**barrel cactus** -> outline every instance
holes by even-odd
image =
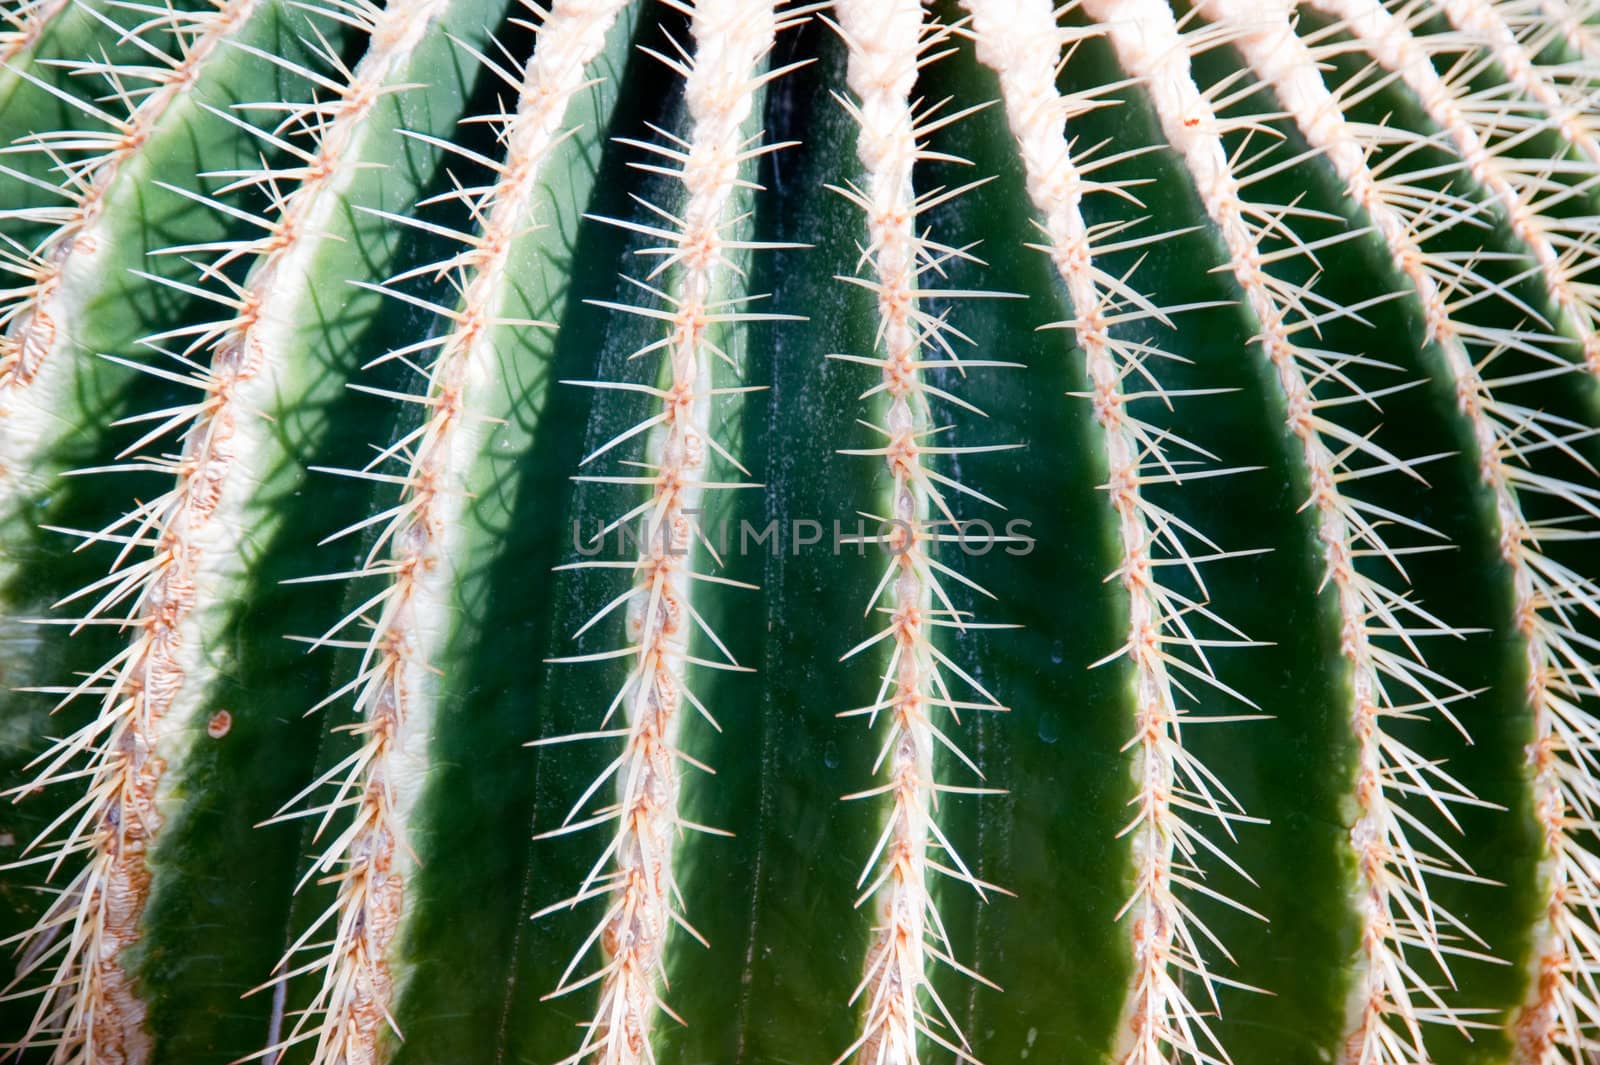
[[[0,777],[0,1045],[22,1062],[73,1065],[604,1063],[1227,1065],[1586,1065],[1600,1059],[1600,445],[1600,5],[1591,0],[830,0],[5,0],[0,19]]]

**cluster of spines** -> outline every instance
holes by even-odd
[[[1478,801],[1437,762],[1408,747],[1389,728],[1388,721],[1427,713],[1454,722],[1448,703],[1467,694],[1424,663],[1418,639],[1461,634],[1388,583],[1405,572],[1382,527],[1390,523],[1432,538],[1434,531],[1354,494],[1351,487],[1365,477],[1392,471],[1416,477],[1415,465],[1334,419],[1350,369],[1371,361],[1308,345],[1300,336],[1355,311],[1320,298],[1313,279],[1303,283],[1281,279],[1269,269],[1276,261],[1314,254],[1315,246],[1298,242],[1281,251],[1269,250],[1269,235],[1287,219],[1306,212],[1292,204],[1268,206],[1245,199],[1247,187],[1278,167],[1257,165],[1251,174],[1228,153],[1222,137],[1231,129],[1247,133],[1263,120],[1256,113],[1220,118],[1217,96],[1228,94],[1228,105],[1244,104],[1255,87],[1226,82],[1203,92],[1192,79],[1190,56],[1227,41],[1236,31],[1224,25],[1181,32],[1169,10],[1156,0],[1085,0],[1084,7],[1109,37],[1129,74],[1145,84],[1166,137],[1188,170],[1203,207],[1221,233],[1231,273],[1261,331],[1255,339],[1270,361],[1283,394],[1288,428],[1299,443],[1324,571],[1337,607],[1340,651],[1350,675],[1349,721],[1357,744],[1356,802],[1360,814],[1350,834],[1358,871],[1362,966],[1352,998],[1352,1029],[1346,1038],[1341,1060],[1368,1065],[1426,1062],[1421,1023],[1434,1020],[1465,1028],[1469,1013],[1447,1003],[1415,958],[1428,956],[1447,975],[1449,956],[1475,955],[1476,936],[1432,896],[1429,885],[1438,878],[1472,878],[1462,859],[1407,804],[1411,795],[1450,818],[1450,806]],[[1372,394],[1351,382],[1349,394],[1376,402]]]
[[[982,774],[935,716],[959,723],[962,713],[1004,710],[998,699],[942,649],[940,631],[995,627],[974,622],[949,596],[946,578],[988,596],[976,582],[936,556],[939,544],[960,542],[964,530],[953,505],[958,492],[992,505],[994,501],[926,462],[1014,445],[940,445],[935,438],[945,430],[932,423],[931,397],[974,411],[978,408],[927,380],[928,375],[1016,364],[961,357],[956,346],[968,338],[925,301],[990,295],[931,286],[954,260],[976,261],[966,249],[937,242],[929,235],[926,214],[974,186],[916,192],[912,172],[919,163],[953,158],[928,147],[928,137],[968,113],[916,107],[911,94],[920,68],[948,54],[953,27],[926,18],[918,0],[842,0],[833,6],[834,28],[846,45],[848,97],[836,95],[856,124],[861,180],[836,189],[864,214],[866,235],[857,275],[839,278],[874,295],[877,318],[875,353],[832,356],[876,368],[882,377],[862,398],[883,394],[883,424],[865,423],[884,440],[878,447],[842,451],[882,460],[890,473],[888,513],[877,516],[888,531],[874,538],[889,559],[865,612],[883,615],[887,625],[847,653],[846,659],[887,642],[887,662],[873,703],[840,714],[887,720],[873,771],[885,774],[886,782],[846,798],[884,801],[885,824],[861,875],[859,905],[872,904],[875,918],[864,975],[851,1000],[862,1012],[860,1036],[840,1056],[863,1065],[908,1065],[920,1060],[919,1045],[924,1039],[964,1061],[974,1061],[970,1044],[932,984],[936,961],[981,982],[982,976],[958,962],[938,910],[932,883],[936,874],[973,887],[981,896],[998,889],[974,876],[937,822],[939,793],[989,794],[992,788],[947,784],[938,779],[934,760],[940,748],[982,779]]]
[[[658,385],[605,381],[573,382],[590,388],[640,391],[659,402],[658,411],[594,449],[585,463],[643,435],[645,458],[622,463],[638,473],[577,475],[576,481],[635,487],[649,496],[596,533],[601,541],[626,525],[638,527],[636,559],[579,561],[566,567],[626,570],[631,586],[585,622],[576,637],[622,609],[628,638],[620,649],[560,658],[558,662],[626,661],[629,672],[594,732],[545,740],[622,740],[622,748],[548,837],[605,825],[611,838],[576,893],[534,916],[605,898],[601,920],[583,942],[549,998],[598,984],[598,1005],[569,1064],[591,1059],[611,1065],[655,1061],[652,1032],[658,1009],[681,1022],[663,999],[668,938],[673,926],[704,943],[688,920],[672,864],[677,841],[683,831],[719,832],[684,819],[680,810],[680,763],[710,770],[687,754],[679,738],[689,706],[717,728],[711,712],[689,687],[694,670],[744,670],[692,601],[694,585],[737,585],[727,578],[696,570],[700,550],[718,564],[715,549],[695,519],[710,492],[754,487],[750,482],[711,480],[713,456],[748,476],[736,457],[712,435],[715,406],[745,387],[715,385],[719,361],[734,375],[741,371],[724,337],[752,322],[786,317],[743,309],[755,297],[737,294],[746,254],[772,245],[741,238],[740,190],[755,187],[743,171],[778,145],[764,145],[749,127],[765,86],[791,68],[765,66],[776,35],[811,11],[757,0],[668,0],[689,19],[693,51],[671,41],[672,53],[651,52],[683,81],[687,136],[658,131],[661,142],[626,141],[653,158],[639,166],[682,186],[678,210],[641,200],[650,220],[605,219],[660,243],[640,252],[654,263],[644,280],[626,278],[650,298],[651,306],[602,301],[603,308],[657,322],[665,333],[633,356],[663,355]],[[716,649],[717,658],[698,658],[690,645],[697,632]],[[574,975],[597,944],[604,962],[585,976]],[[591,801],[614,780],[615,800],[590,809]]]
[[[374,45],[352,73],[324,41],[322,58],[338,75],[327,77],[292,59],[257,51],[261,57],[327,88],[333,99],[299,105],[262,102],[274,125],[261,129],[234,111],[215,112],[300,165],[234,173],[229,187],[271,190],[269,216],[253,215],[223,200],[173,186],[174,192],[259,227],[260,235],[172,253],[216,252],[196,283],[149,277],[223,309],[221,318],[183,326],[146,339],[147,346],[171,358],[179,369],[138,362],[133,368],[201,392],[196,401],[127,419],[134,423],[157,423],[110,465],[83,472],[159,471],[174,477],[172,489],[136,506],[101,531],[76,533],[83,541],[120,545],[110,573],[62,601],[91,603],[74,624],[110,624],[134,634],[126,647],[64,694],[64,701],[95,696],[101,709],[93,721],[53,744],[28,788],[87,779],[85,794],[41,834],[34,847],[55,840],[41,858],[56,866],[75,855],[87,855],[85,865],[29,937],[36,944],[17,979],[30,983],[51,955],[61,955],[24,1043],[32,1044],[51,1033],[58,1061],[142,1060],[150,1039],[142,1026],[144,1007],[123,965],[122,952],[135,941],[151,885],[146,857],[162,824],[155,802],[166,766],[165,754],[181,748],[210,681],[202,655],[203,615],[215,596],[207,586],[237,556],[243,497],[263,460],[259,437],[288,320],[276,303],[305,262],[352,173],[340,158],[442,6],[442,0],[381,11],[362,0],[342,0],[322,13],[370,35]],[[233,0],[205,22],[217,34],[200,38],[212,49],[249,16],[251,0]],[[237,259],[253,263],[243,282],[230,279],[223,269]],[[198,59],[190,48],[178,91],[192,79]],[[179,453],[151,450],[176,435]]]
[[[362,652],[356,675],[317,707],[352,695],[360,720],[348,729],[358,737],[358,747],[292,800],[278,818],[318,816],[318,837],[337,816],[349,817],[307,872],[338,884],[335,899],[299,936],[274,977],[274,984],[311,972],[319,977],[316,993],[283,1043],[265,1050],[272,1055],[302,1040],[315,1040],[315,1065],[370,1060],[385,1022],[392,1026],[394,975],[385,954],[404,912],[408,868],[414,861],[406,829],[426,771],[428,738],[435,718],[433,665],[452,612],[468,474],[483,445],[485,417],[473,409],[484,387],[498,373],[497,330],[545,325],[504,316],[514,245],[543,207],[537,198],[546,163],[570,132],[564,125],[570,104],[590,82],[590,69],[627,0],[558,0],[547,10],[521,0],[536,21],[536,46],[519,78],[481,52],[476,59],[518,96],[512,109],[465,120],[493,126],[506,155],[498,162],[426,133],[412,135],[488,168],[493,178],[482,187],[457,186],[443,198],[460,200],[477,232],[460,232],[418,217],[371,210],[389,221],[459,242],[458,252],[393,277],[384,290],[434,314],[446,327],[419,342],[385,353],[367,367],[398,360],[423,367],[424,389],[414,395],[352,385],[422,407],[422,420],[363,467],[341,473],[397,484],[398,503],[329,537],[326,542],[379,527],[361,569],[310,580],[376,579],[382,586],[313,644],[354,646]],[[404,291],[404,282],[421,274],[450,279],[460,298],[455,308],[436,305]],[[356,641],[335,636],[353,624],[365,630]],[[331,786],[328,801],[306,806],[307,798]]]
[[[8,65],[23,55],[38,42],[45,28],[53,17],[68,6],[69,0],[25,0],[0,12],[0,66]]]
[[[45,234],[31,246],[0,248],[0,269],[21,283],[0,293],[0,504],[15,496],[37,456],[61,423],[51,395],[36,395],[41,374],[67,375],[75,356],[74,333],[86,307],[64,284],[73,257],[90,257],[110,239],[101,226],[106,198],[117,180],[183,94],[191,88],[201,66],[253,15],[261,0],[216,0],[196,11],[182,11],[168,5],[134,7],[135,25],[125,28],[87,4],[82,9],[113,32],[117,41],[137,49],[146,61],[135,64],[99,59],[60,61],[56,64],[76,76],[102,78],[110,90],[101,100],[87,101],[25,68],[17,68],[24,79],[67,104],[87,125],[27,135],[0,153],[40,155],[50,162],[51,181],[0,165],[0,171],[58,198],[56,202],[34,207],[0,209],[0,220],[15,220],[42,226]],[[18,11],[14,39],[0,48],[26,47],[63,5],[39,0]]]
[[[1573,83],[1539,61],[1547,31],[1535,26],[1525,26],[1520,34],[1502,13],[1496,0],[1440,0],[1444,15],[1475,51],[1492,64],[1498,85],[1487,94],[1494,107],[1488,119],[1500,135],[1525,136],[1530,129],[1553,133],[1589,167],[1600,165],[1600,141],[1592,114],[1594,86],[1586,85],[1581,77]]]
[[[1574,61],[1586,66],[1586,79],[1592,82],[1600,73],[1600,9],[1590,0],[1530,0],[1523,4],[1502,3],[1501,9],[1522,40],[1528,34],[1554,31]]]
[[[1318,71],[1319,51],[1296,40],[1287,3],[1272,13],[1253,3],[1246,11],[1215,0],[1208,7],[1236,24],[1238,46],[1257,76],[1273,87],[1313,148],[1329,161],[1378,233],[1421,304],[1427,339],[1438,345],[1475,445],[1480,479],[1491,495],[1498,549],[1511,574],[1514,627],[1523,644],[1527,705],[1532,715],[1535,811],[1545,838],[1542,884],[1545,900],[1533,994],[1512,1020],[1520,1060],[1544,1064],[1591,1047],[1600,1021],[1600,942],[1594,872],[1600,867],[1592,836],[1597,797],[1586,769],[1598,751],[1593,703],[1600,691],[1583,649],[1593,641],[1577,628],[1582,618],[1600,617],[1600,586],[1546,553],[1548,546],[1578,537],[1597,512],[1592,489],[1537,462],[1548,455],[1572,457],[1574,473],[1589,468],[1575,449],[1591,428],[1495,394],[1528,379],[1525,374],[1492,372],[1497,359],[1509,354],[1533,357],[1538,379],[1549,380],[1582,371],[1585,365],[1559,356],[1560,338],[1525,327],[1513,330],[1478,327],[1462,319],[1460,310],[1489,299],[1513,300],[1502,284],[1479,273],[1477,256],[1428,251],[1427,239],[1454,225],[1488,223],[1494,192],[1474,202],[1441,191],[1436,166],[1416,176],[1381,174],[1368,160],[1379,140],[1462,144],[1469,131],[1448,129],[1429,137],[1388,129],[1381,134],[1344,119],[1340,97],[1360,92],[1354,84],[1329,92]],[[1462,27],[1491,38],[1498,64],[1524,67],[1523,89],[1536,91],[1531,55],[1510,53],[1516,41],[1494,10],[1471,5],[1468,12],[1449,11]],[[1532,520],[1525,515],[1524,499],[1537,499],[1540,513],[1555,509],[1556,516]],[[1552,111],[1545,120],[1559,130],[1564,119]],[[1473,160],[1463,152],[1459,166],[1468,170]]]
[[[1569,205],[1583,192],[1551,178],[1565,169],[1542,154],[1529,155],[1519,150],[1529,140],[1525,130],[1504,131],[1501,126],[1509,121],[1510,107],[1502,97],[1480,105],[1472,84],[1476,72],[1473,64],[1456,64],[1448,75],[1438,72],[1430,55],[1437,49],[1470,45],[1455,34],[1442,43],[1413,32],[1429,13],[1413,12],[1408,19],[1391,13],[1379,0],[1312,0],[1313,7],[1335,19],[1338,28],[1379,65],[1398,76],[1465,164],[1465,173],[1491,196],[1509,228],[1528,251],[1539,279],[1580,345],[1591,373],[1600,374],[1600,279],[1594,278],[1594,263],[1600,260],[1600,230],[1591,214],[1572,216]]]
[[[1119,916],[1129,918],[1136,967],[1120,1059],[1132,1065],[1160,1065],[1173,1060],[1210,1063],[1228,1060],[1208,1018],[1219,1009],[1209,952],[1227,953],[1182,895],[1193,891],[1250,913],[1242,903],[1204,885],[1204,861],[1211,858],[1245,875],[1190,819],[1211,818],[1230,835],[1245,813],[1224,785],[1183,743],[1181,725],[1221,720],[1180,710],[1186,675],[1233,699],[1243,699],[1215,677],[1206,648],[1247,641],[1207,604],[1200,563],[1230,556],[1144,490],[1222,474],[1203,448],[1137,416],[1130,403],[1150,399],[1168,406],[1192,393],[1164,387],[1156,375],[1165,354],[1149,338],[1130,339],[1126,331],[1151,322],[1168,328],[1182,308],[1162,307],[1104,266],[1105,258],[1169,239],[1170,233],[1130,235],[1134,223],[1116,218],[1093,226],[1083,217],[1083,202],[1091,196],[1134,200],[1130,183],[1100,181],[1091,175],[1108,164],[1091,151],[1076,153],[1067,128],[1072,119],[1116,101],[1105,87],[1065,96],[1056,87],[1062,56],[1089,32],[1062,28],[1048,0],[1013,3],[967,0],[979,59],[996,72],[1043,239],[1037,247],[1048,255],[1067,290],[1075,317],[1054,327],[1070,329],[1084,356],[1095,420],[1101,431],[1108,467],[1106,490],[1117,524],[1120,561],[1113,575],[1128,595],[1127,639],[1116,655],[1128,658],[1134,673],[1135,731],[1126,748],[1137,752],[1135,817],[1122,834],[1134,837],[1135,889]],[[1164,567],[1176,566],[1193,581],[1199,598],[1163,577]],[[1192,1002],[1183,984],[1190,975],[1201,982],[1207,1001]],[[1209,624],[1221,638],[1196,630]]]

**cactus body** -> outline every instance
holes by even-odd
[[[1600,374],[1600,14],[1588,0],[1050,2],[504,0],[199,0],[180,6],[12,0],[0,28],[0,583],[1,936],[8,942],[0,1044],[37,1063],[851,1062],[1584,1065],[1600,1045],[1600,578],[1596,376]]]

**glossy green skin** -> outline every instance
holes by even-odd
[[[544,175],[543,228],[518,244],[514,313],[557,322],[557,330],[501,329],[504,394],[485,399],[503,419],[480,460],[433,747],[434,766],[411,838],[421,860],[398,945],[398,1063],[551,1062],[573,1052],[593,991],[544,1000],[600,912],[597,901],[532,922],[527,915],[571,894],[604,844],[596,833],[541,840],[612,754],[604,744],[526,748],[528,740],[594,728],[622,675],[617,665],[545,665],[546,658],[616,646],[620,625],[600,625],[575,646],[569,635],[623,587],[616,572],[551,572],[575,556],[572,531],[630,507],[636,490],[570,481],[584,453],[645,415],[639,396],[557,385],[567,379],[653,379],[649,360],[628,361],[655,328],[587,301],[631,300],[642,240],[591,216],[647,219],[628,192],[671,200],[671,188],[627,165],[639,155],[610,137],[652,138],[647,122],[680,130],[683,110],[671,74],[631,45],[689,39],[675,14],[650,6],[614,33],[598,85],[568,115],[584,127]],[[872,300],[833,277],[855,270],[861,213],[825,187],[859,177],[851,123],[826,91],[843,83],[842,47],[816,22],[781,39],[774,61],[817,57],[766,93],[766,139],[804,141],[762,163],[755,238],[810,245],[757,255],[750,288],[811,321],[754,324],[739,339],[746,382],[767,388],[721,407],[719,436],[765,488],[723,496],[730,521],[820,520],[820,545],[730,552],[724,573],[762,591],[703,586],[700,609],[752,673],[693,677],[724,731],[686,721],[684,746],[718,775],[688,774],[684,816],[735,834],[685,837],[676,860],[690,918],[712,946],[673,934],[665,998],[688,1024],[660,1020],[655,1051],[663,1064],[831,1062],[854,1038],[860,1018],[846,1004],[861,974],[871,919],[851,903],[883,811],[839,796],[868,787],[877,744],[862,720],[834,715],[871,701],[882,659],[838,659],[877,625],[863,616],[881,560],[831,550],[829,523],[875,509],[888,481],[880,461],[835,452],[868,445],[872,370],[824,356],[871,348]],[[957,955],[1004,991],[941,972],[937,986],[985,1063],[1112,1061],[1133,957],[1119,911],[1130,890],[1131,672],[1120,660],[1091,669],[1125,640],[1125,593],[1104,578],[1118,563],[1102,448],[1070,332],[1037,329],[1072,313],[1037,239],[1002,109],[993,107],[941,133],[936,143],[999,177],[925,220],[945,243],[978,242],[987,266],[958,265],[948,285],[1016,291],[1026,300],[961,302],[952,315],[983,356],[1026,364],[947,383],[990,415],[935,409],[961,443],[1023,442],[1024,449],[963,458],[961,479],[989,495],[1032,523],[1033,551],[960,560],[996,600],[961,604],[1021,628],[973,632],[943,645],[1011,709],[964,720],[956,735],[1004,796],[946,796],[939,816],[976,875],[1016,893],[981,903],[959,884],[938,889]],[[1230,301],[1149,330],[1189,364],[1160,368],[1166,386],[1231,389],[1148,414],[1249,472],[1163,492],[1165,504],[1228,547],[1272,550],[1207,566],[1211,602],[1264,646],[1218,651],[1217,672],[1270,718],[1189,729],[1184,736],[1264,825],[1244,825],[1229,849],[1256,883],[1219,868],[1207,883],[1264,915],[1264,922],[1198,898],[1193,905],[1233,953],[1216,971],[1271,994],[1224,988],[1216,1031],[1240,1065],[1319,1065],[1338,1049],[1358,946],[1350,835],[1354,757],[1334,602],[1321,580],[1300,460],[1275,387],[1194,192],[1164,149],[1122,163],[1158,228],[1194,230],[1152,247],[1136,278],[1165,304]],[[264,532],[228,616],[229,677],[215,698],[234,726],[178,770],[184,810],[153,859],[157,883],[136,965],[161,1063],[222,1064],[261,1049],[273,1010],[270,992],[244,997],[327,897],[316,887],[290,895],[313,847],[301,823],[253,829],[345,749],[349,705],[301,716],[354,668],[348,653],[305,655],[283,635],[322,632],[359,590],[281,580],[350,567],[364,545],[313,546],[326,534],[392,502],[392,489],[305,472],[309,465],[358,465],[415,415],[340,384],[419,388],[405,372],[362,373],[361,363],[438,325],[339,282],[380,279],[442,253],[430,240],[351,212],[349,240],[317,260],[327,317],[306,324],[302,392],[281,410],[283,467],[257,502]],[[1457,708],[1473,746],[1435,719],[1406,736],[1499,809],[1465,809],[1451,843],[1491,885],[1442,883],[1439,892],[1506,964],[1459,962],[1449,1001],[1507,1013],[1523,1000],[1538,898],[1521,656],[1509,616],[1509,585],[1470,455],[1430,462],[1425,487],[1393,477],[1372,482],[1372,497],[1435,526],[1456,549],[1407,559],[1412,588],[1437,615],[1476,633],[1430,650],[1431,665],[1481,695]],[[1471,450],[1437,351],[1422,347],[1418,308],[1403,297],[1329,329],[1328,346],[1377,353],[1399,368],[1369,384],[1425,381],[1349,418],[1401,456]],[[444,134],[504,91],[441,37],[422,59],[432,83],[384,105],[383,121]],[[6,594],[12,616],[36,616],[105,561],[15,521],[5,543],[25,574]],[[162,405],[162,386],[114,373],[81,352],[85,425],[63,467],[113,453],[130,430],[101,430],[113,413]],[[121,276],[109,277],[106,313],[85,327],[95,350],[133,353],[135,340],[194,313]],[[129,195],[126,259],[223,223],[144,186]],[[31,631],[13,684],[50,683],[109,654],[114,635]],[[67,480],[24,519],[88,527],[153,489],[129,475],[107,486]],[[147,165],[186,183],[248,147],[198,113]],[[1368,238],[1327,250],[1319,291],[1354,302],[1402,285]],[[412,145],[404,161],[363,181],[360,202],[397,211],[448,183],[437,153]],[[81,708],[49,721],[43,696],[6,694],[0,764],[6,780]],[[1133,90],[1126,106],[1080,120],[1080,143],[1160,144],[1152,112]],[[995,99],[997,83],[965,47],[926,71],[923,98]],[[219,98],[300,93],[279,74],[237,55],[201,85]],[[1345,214],[1331,169],[1311,161],[1261,192]],[[1429,1047],[1439,1065],[1509,1061],[1503,1034],[1432,1032]],[[0,862],[13,857],[65,796],[43,795],[0,812]],[[38,915],[37,868],[0,876],[6,933]],[[0,138],[61,117],[45,99],[3,87]],[[1119,78],[1107,47],[1090,42],[1062,75],[1066,89]],[[1569,380],[1529,401],[1586,418],[1594,400]],[[458,4],[448,19],[481,41],[492,3]],[[0,1005],[0,1042],[17,1032],[27,1002]],[[930,165],[917,178],[926,189],[965,179],[950,166]],[[1203,60],[1201,78],[1220,77],[1238,60],[1223,50]],[[84,45],[64,28],[40,47],[67,55]],[[1240,710],[1201,688],[1197,714]],[[1364,106],[1416,117],[1393,92]],[[1092,222],[1138,209],[1091,200]],[[525,56],[529,35],[507,26],[502,39]]]

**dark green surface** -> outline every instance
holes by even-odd
[[[736,838],[695,840],[698,856],[684,860],[692,920],[713,945],[708,952],[683,936],[669,975],[689,1028],[668,1033],[661,1045],[674,1061],[832,1061],[856,1038],[857,1015],[845,1005],[859,979],[871,921],[870,905],[852,911],[857,881],[882,824],[883,810],[869,801],[842,803],[839,796],[872,786],[871,763],[882,740],[862,719],[835,715],[873,702],[882,663],[869,653],[841,664],[839,657],[883,623],[864,614],[884,562],[874,548],[833,547],[833,521],[852,537],[858,512],[879,513],[886,478],[881,459],[836,454],[838,446],[874,446],[853,419],[871,414],[857,397],[878,378],[872,368],[825,358],[831,352],[871,353],[872,296],[833,278],[853,271],[865,227],[860,210],[822,186],[858,177],[852,124],[822,88],[842,78],[843,51],[821,26],[780,43],[774,62],[787,62],[820,46],[820,62],[777,83],[766,103],[769,142],[810,138],[835,145],[831,152],[781,151],[763,169],[761,182],[779,197],[758,197],[757,238],[812,246],[760,255],[751,291],[772,293],[771,311],[807,315],[804,323],[772,323],[750,329],[744,349],[748,383],[769,389],[749,397],[741,425],[743,461],[766,491],[740,493],[729,512],[730,542],[777,521],[777,540],[730,552],[728,576],[761,586],[760,593],[717,591],[713,626],[754,674],[722,675],[713,688],[722,734],[701,730],[693,754],[717,768],[716,778],[696,780],[693,818],[733,831]],[[821,524],[822,542],[800,547],[794,532],[803,520]]]

